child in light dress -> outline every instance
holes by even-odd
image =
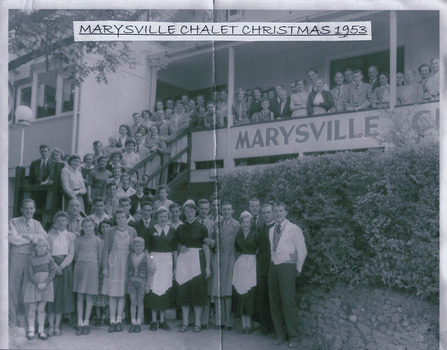
[[[89,322],[93,304],[93,296],[98,295],[99,273],[99,267],[102,260],[103,243],[95,234],[95,220],[91,215],[83,219],[82,225],[83,235],[76,240],[75,245],[75,262],[73,282],[73,291],[77,293],[77,304],[78,328],[75,335],[86,335],[90,333]],[[84,314],[84,298],[86,303],[85,310],[85,317]]]
[[[28,322],[29,330],[27,336],[28,341],[35,338],[35,318],[37,309],[38,331],[38,337],[42,340],[48,340],[48,335],[44,332],[45,316],[45,309],[47,302],[54,302],[53,279],[55,275],[55,264],[53,259],[49,253],[49,246],[46,238],[38,238],[37,243],[33,244],[34,253],[28,261],[27,270],[28,281],[25,287],[24,298],[24,303],[28,304]]]

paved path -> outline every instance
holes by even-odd
[[[31,349],[121,349],[162,350],[166,349],[185,350],[213,349],[246,350],[252,349],[261,350],[273,349],[284,350],[288,348],[286,344],[274,347],[272,338],[255,334],[247,335],[238,335],[235,327],[232,331],[204,330],[199,333],[193,333],[191,326],[187,333],[180,333],[177,326],[179,322],[173,320],[168,322],[171,327],[170,331],[158,330],[154,332],[149,330],[147,325],[143,325],[141,334],[131,334],[127,332],[128,326],[124,326],[123,332],[115,333],[108,333],[108,327],[90,327],[90,335],[76,336],[75,331],[71,326],[64,325],[64,333],[57,337],[51,337],[46,341],[35,339],[30,341],[26,340],[24,330],[18,328],[10,329],[10,346],[16,348]],[[302,350],[309,350],[313,348],[305,338],[295,349]]]

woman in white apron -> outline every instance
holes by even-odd
[[[245,211],[240,215],[241,228],[236,237],[235,244],[237,259],[234,265],[233,277],[232,282],[234,289],[233,293],[234,299],[235,313],[241,315],[242,323],[242,328],[237,332],[240,334],[248,334],[252,333],[252,322],[251,318],[254,312],[254,306],[255,292],[257,283],[256,276],[256,251],[258,246],[257,241],[257,233],[251,229],[252,221],[251,223],[252,216],[249,212]]]
[[[152,321],[150,325],[150,330],[155,331],[157,328],[157,313],[159,310],[160,316],[160,320],[159,327],[164,330],[171,330],[165,319],[165,314],[166,310],[174,307],[173,269],[177,258],[177,250],[178,244],[177,235],[175,229],[168,224],[169,220],[169,213],[167,208],[163,207],[159,207],[154,214],[153,219],[158,223],[150,228],[150,232],[146,244],[151,258],[156,262],[156,271],[153,278],[151,291],[147,299],[147,307],[152,310]]]
[[[177,232],[179,244],[181,248],[177,261],[175,278],[178,285],[176,298],[177,304],[181,306],[183,317],[180,332],[186,332],[188,328],[188,321],[190,305],[194,306],[195,319],[194,332],[201,332],[201,320],[202,308],[207,302],[207,279],[211,275],[210,266],[210,258],[209,249],[204,240],[208,237],[208,232],[205,226],[196,221],[197,208],[195,204],[191,199],[184,203],[183,210],[186,218],[186,222],[178,227]]]

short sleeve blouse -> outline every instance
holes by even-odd
[[[193,223],[186,222],[178,227],[177,230],[179,244],[186,246],[188,248],[201,248],[204,243],[204,239],[208,237],[208,232],[204,225],[202,225],[195,220]]]

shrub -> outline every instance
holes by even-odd
[[[256,195],[262,202],[279,199],[289,206],[289,220],[299,225],[305,234],[308,256],[303,269],[303,278],[309,282],[328,289],[339,280],[351,285],[362,283],[395,288],[416,294],[425,299],[436,299],[438,295],[439,234],[438,215],[439,186],[438,144],[421,143],[415,146],[362,152],[345,152],[307,157],[278,163],[274,165],[233,174],[222,178],[220,185],[221,198],[234,204],[235,216],[246,209],[250,198]]]

